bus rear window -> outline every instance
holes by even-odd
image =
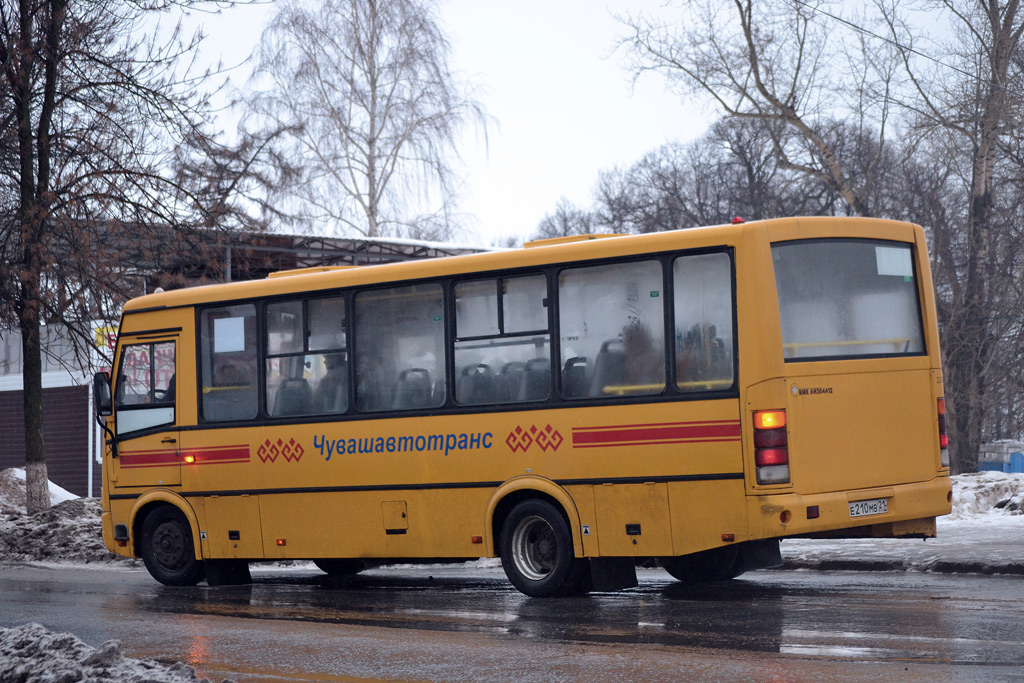
[[[876,240],[827,239],[777,243],[771,247],[780,308],[784,356],[787,361],[916,355],[924,353],[923,335],[912,249],[910,244]]]

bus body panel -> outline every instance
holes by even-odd
[[[599,412],[584,407],[545,411],[496,412],[474,417],[475,432],[466,432],[466,417],[458,415],[264,426],[240,429],[204,429],[183,431],[184,451],[195,458],[182,466],[183,488],[191,498],[205,499],[207,535],[215,534],[219,545],[207,544],[216,557],[218,547],[234,553],[234,544],[220,545],[228,531],[241,531],[229,521],[258,506],[262,527],[262,547],[269,558],[306,557],[330,547],[331,555],[369,557],[379,552],[400,552],[399,557],[461,557],[481,552],[480,546],[468,547],[471,536],[490,536],[486,523],[487,503],[498,486],[522,477],[541,478],[564,490],[583,491],[594,501],[573,530],[577,539],[589,525],[594,555],[675,554],[674,546],[693,548],[696,540],[674,541],[669,520],[676,507],[693,509],[673,499],[670,513],[668,483],[742,478],[742,453],[737,400],[691,401],[685,422],[679,419],[680,403],[618,406]],[[409,528],[403,534],[384,527],[387,503],[406,504]],[[627,525],[641,524],[642,534],[627,534]],[[227,502],[242,495],[252,498],[248,504]]]

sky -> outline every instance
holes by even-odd
[[[668,89],[662,77],[648,73],[635,82],[625,66],[625,52],[614,48],[624,29],[614,16],[662,6],[664,0],[518,0],[514,3],[474,0],[441,0],[440,20],[452,46],[451,68],[480,87],[477,95],[492,120],[485,136],[469,130],[460,143],[460,205],[466,230],[458,241],[488,245],[508,237],[527,238],[563,196],[581,208],[590,207],[599,172],[617,166],[627,166],[668,140],[690,140],[704,133],[715,114],[697,102],[686,102]],[[226,65],[240,63],[256,43],[272,5],[226,9],[219,15],[196,16],[204,22],[208,36],[204,49],[212,59],[219,50]],[[232,80],[241,85],[244,66]]]
[[[669,90],[661,77],[647,73],[634,85],[632,75],[624,66],[626,54],[614,46],[625,30],[613,15],[662,4],[658,2],[573,0],[520,0],[514,3],[449,0],[443,16],[453,51],[454,67],[486,87],[482,100],[496,122],[487,142],[467,140],[463,156],[467,168],[464,209],[477,217],[476,233],[485,239],[531,233],[563,196],[578,206],[589,207],[599,171],[619,165],[627,166],[668,140],[691,140],[706,131],[711,116],[698,105],[688,104]]]

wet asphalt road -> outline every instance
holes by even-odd
[[[446,566],[379,569],[345,582],[330,579],[314,569],[255,570],[251,587],[163,588],[141,570],[7,566],[0,568],[0,627],[38,622],[55,631],[70,631],[94,646],[113,637],[123,642],[126,656],[188,662],[210,680],[263,681],[657,681],[712,680],[787,681],[992,681],[1024,679],[1024,577],[796,571],[756,571],[732,582],[688,589],[658,570],[641,570],[638,589],[583,598],[536,600],[514,592],[500,570]]]

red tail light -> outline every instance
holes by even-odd
[[[767,484],[789,483],[790,479],[788,460],[788,436],[786,426],[786,414],[784,410],[772,410],[754,412],[754,430],[755,464],[757,468],[757,484]]]
[[[938,427],[938,431],[940,450],[941,464],[944,468],[949,466],[948,444],[948,439],[946,427],[946,407],[944,398],[937,398]]]

